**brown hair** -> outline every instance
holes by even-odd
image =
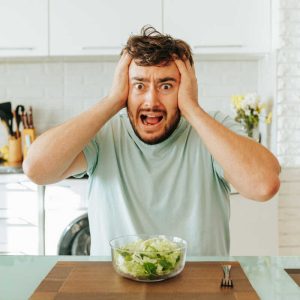
[[[123,48],[122,52],[126,50],[136,63],[137,65],[144,66],[167,65],[173,60],[173,56],[182,60],[187,59],[190,61],[191,65],[193,65],[193,61],[191,49],[189,45],[184,41],[179,39],[175,39],[169,35],[163,34],[158,31],[153,27],[149,25],[145,25],[141,30],[141,35],[134,35],[130,36],[125,47]]]

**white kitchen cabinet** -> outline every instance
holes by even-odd
[[[233,256],[274,256],[278,255],[278,196],[275,196],[270,200],[266,202],[259,202],[247,199],[239,194],[231,195],[231,199],[230,203],[231,207],[230,228],[230,233],[231,245],[230,254]]]
[[[271,0],[160,0],[151,0],[151,5],[145,0],[5,0],[0,0],[0,57],[37,56],[113,55],[118,54],[130,34],[139,33],[142,26],[149,24],[159,30],[185,40],[191,45],[195,54],[227,54],[262,54],[270,52],[271,40]]]
[[[142,26],[150,24],[160,30],[162,29],[162,13],[161,0],[152,0],[151,3],[145,0],[129,0],[125,1],[119,0],[50,0],[50,55],[56,56],[63,55],[88,55],[111,54],[119,54],[129,35],[139,33]]]
[[[48,55],[48,0],[0,0],[0,57],[36,56],[43,56]]]
[[[34,255],[38,254],[38,207],[37,186],[31,182],[25,175],[21,174],[15,175],[16,174],[2,175],[1,173],[0,178],[0,254],[23,254]]]
[[[236,53],[240,54],[247,53],[266,53],[270,51],[271,43],[271,0],[208,0],[164,0],[164,13],[163,15],[165,32],[187,41],[192,47],[194,53],[202,54],[221,53]]]

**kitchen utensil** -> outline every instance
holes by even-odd
[[[21,118],[23,126],[24,129],[28,129],[27,116],[27,114],[23,111],[21,114]]]
[[[29,128],[34,128],[33,121],[32,106],[29,107],[28,123]]]
[[[227,265],[222,265],[223,273],[223,277],[221,281],[221,287],[224,287],[233,288],[233,282],[231,278],[230,279],[230,275],[231,265],[229,265],[225,264]]]
[[[12,121],[9,117],[9,115],[5,112],[1,110],[0,111],[0,119],[4,121],[7,127],[9,136],[13,136],[12,124],[11,120]]]
[[[12,108],[11,102],[3,102],[5,103],[0,103],[0,110],[4,112],[6,115],[7,121],[7,125],[9,129],[9,135],[13,135],[12,125],[13,121]]]
[[[10,112],[11,110],[11,102],[2,102],[4,103],[0,103],[0,110],[7,112]]]
[[[187,242],[180,238],[171,236],[159,235],[152,235],[140,234],[138,235],[132,235],[124,236],[114,239],[110,242],[113,266],[116,272],[122,276],[137,281],[150,282],[161,281],[178,275],[183,269],[185,265]]]
[[[17,105],[16,109],[15,110],[16,118],[17,126],[17,130],[19,130],[19,126],[21,121],[21,114],[25,111],[25,107],[22,105]]]
[[[20,137],[19,127],[18,126],[16,114],[16,111],[13,111],[13,120],[15,121],[16,127],[16,134],[15,135],[17,139]]]

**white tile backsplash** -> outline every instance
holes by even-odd
[[[292,145],[288,145],[288,143],[280,143],[279,147],[278,148],[278,155],[280,156],[284,156],[287,152],[290,155],[300,155],[300,142],[293,142],[293,144]]]
[[[280,64],[277,69],[277,75],[280,76],[300,76],[300,63],[287,63],[285,64]]]
[[[280,76],[278,79],[278,90],[296,90],[299,88],[300,84],[300,77],[286,76]]]
[[[280,0],[280,27],[279,34],[280,38],[277,61],[277,122],[278,126],[277,137],[277,150],[281,164],[285,167],[300,167],[300,154],[298,150],[300,139],[300,125],[299,121],[300,111],[300,30],[300,2],[296,0]]]
[[[299,36],[300,34],[300,24],[298,23],[282,23],[279,29],[279,34],[282,36]],[[297,1],[300,3],[298,0]]]
[[[281,0],[280,3],[280,8],[288,8],[293,9],[300,8],[300,4],[299,0]]]
[[[113,77],[115,67],[117,63],[117,58],[106,60],[98,59],[85,61],[81,59],[69,61],[63,59],[54,61],[31,61],[25,62],[8,61],[0,62],[0,101],[12,101],[13,105],[22,104],[33,106],[35,123],[38,134],[65,121],[69,118],[83,111],[104,97],[109,91]],[[235,61],[201,61],[196,60],[195,64],[199,87],[199,101],[205,110],[221,110],[229,114],[233,114],[230,104],[231,95],[240,93],[255,92],[258,88],[259,61],[249,61],[245,60]]]
[[[288,90],[279,90],[277,94],[277,102],[278,104],[287,103],[292,103],[296,104],[296,103],[300,104],[300,90],[296,90],[292,91]]]
[[[300,51],[296,49],[286,48],[281,48],[279,52],[278,53],[278,66],[282,63],[296,63],[300,62]]]
[[[296,7],[290,7],[286,8],[284,6],[280,11],[280,21],[283,22],[291,22],[291,23],[295,22],[299,22],[300,16],[300,9],[298,9],[298,5],[297,3]]]
[[[300,131],[300,123],[299,114],[298,117],[295,113],[295,115],[288,116],[283,116],[279,118],[278,125],[278,129],[279,135],[282,135],[282,133],[289,132],[297,134],[298,131]],[[282,144],[280,141],[278,144],[278,147],[282,146],[291,147],[294,145],[290,144]]]

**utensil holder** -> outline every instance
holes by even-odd
[[[22,151],[21,138],[9,137],[8,142],[8,147],[9,151],[8,156],[8,162],[21,162],[22,160]]]
[[[22,144],[23,158],[25,159],[26,157],[31,144],[32,144],[36,137],[35,133],[35,129],[23,129],[21,136],[22,140]]]

